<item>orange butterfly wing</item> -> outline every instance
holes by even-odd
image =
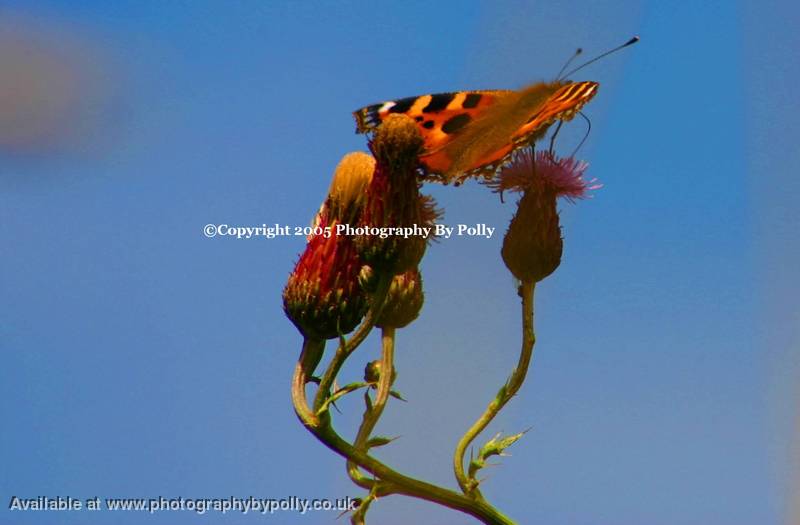
[[[357,123],[357,132],[368,132],[375,129],[391,113],[403,113],[414,119],[424,139],[424,151],[419,158],[428,175],[439,176],[446,182],[459,181],[472,176],[490,176],[518,149],[529,145],[543,136],[549,126],[557,120],[569,120],[596,94],[598,84],[594,82],[567,82],[563,83],[539,83],[519,91],[469,91],[412,97],[370,105],[354,112]]]
[[[491,91],[467,91],[426,95],[406,98],[374,104],[360,109],[353,113],[357,123],[357,133],[364,133],[372,131],[389,115],[395,113],[402,113],[414,119],[423,138],[425,151],[431,151],[440,148],[455,137],[455,132],[495,103],[497,98],[513,92],[497,90]]]

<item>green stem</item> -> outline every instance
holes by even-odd
[[[382,331],[382,353],[379,378],[375,400],[367,406],[363,415],[361,424],[358,430],[353,446],[358,449],[367,452],[366,444],[379,420],[383,412],[390,394],[394,372],[393,358],[394,354],[395,328],[386,326]],[[350,460],[347,465],[348,473],[352,480],[359,485],[367,481],[358,469],[358,465]]]
[[[321,379],[314,401],[314,410],[318,411],[329,396],[331,387],[345,361],[370,333],[382,311],[393,277],[382,275],[380,279],[372,298],[373,303],[364,319],[357,329],[346,343],[340,344]]]
[[[306,386],[323,353],[325,345],[324,341],[306,338],[304,341],[302,351],[293,376],[291,392],[293,405],[300,420],[306,426],[315,426],[319,424],[319,419],[314,412],[309,409],[306,394]]]
[[[389,493],[400,494],[430,501],[473,516],[486,525],[515,525],[511,520],[484,501],[478,501],[461,494],[399,473],[341,438],[332,426],[329,413],[325,412],[318,416],[308,405],[305,391],[305,387],[312,372],[307,368],[314,362],[316,355],[324,346],[323,342],[306,340],[304,344],[300,359],[296,367],[292,382],[292,400],[297,416],[305,427],[326,446],[338,454],[351,461],[381,480]]]
[[[522,282],[519,289],[522,300],[522,345],[518,364],[504,385],[498,392],[496,396],[489,404],[483,413],[465,433],[457,444],[454,455],[454,472],[459,485],[463,492],[481,502],[485,501],[478,488],[478,483],[466,475],[464,469],[464,459],[467,448],[479,434],[483,431],[499,412],[516,393],[524,382],[531,359],[535,342],[535,336],[533,326],[533,301],[535,282]]]

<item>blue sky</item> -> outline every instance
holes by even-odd
[[[574,79],[600,81],[600,93],[585,110],[593,129],[580,153],[604,187],[589,200],[562,207],[566,251],[560,269],[536,289],[537,344],[528,383],[486,434],[532,429],[485,481],[485,495],[519,523],[578,524],[792,524],[790,466],[793,418],[797,418],[798,327],[797,154],[796,35],[797,7],[786,2],[685,4],[658,2],[517,2],[190,2],[7,2],[0,12],[0,60],[17,75],[0,75],[0,92],[27,96],[0,102],[0,278],[0,324],[1,522],[20,523],[257,523],[258,515],[23,513],[5,510],[11,496],[140,497],[341,497],[360,494],[346,479],[343,462],[305,433],[290,408],[289,379],[302,339],[281,310],[280,292],[304,241],[299,237],[241,240],[203,237],[205,223],[306,225],[324,197],[334,165],[347,152],[365,149],[365,139],[353,133],[352,110],[377,101],[438,91],[519,87],[551,78],[579,45],[589,57],[639,34],[642,43],[579,72]],[[454,238],[431,246],[422,264],[427,299],[420,319],[398,334],[398,387],[411,402],[391,404],[378,430],[403,437],[378,455],[411,474],[454,487],[450,464],[452,446],[510,372],[520,343],[515,287],[499,256],[502,236],[490,239]],[[458,188],[430,186],[449,224],[485,223],[503,232],[514,208],[475,183]],[[474,524],[470,517],[398,497],[381,499],[370,513],[381,524]],[[378,351],[371,338],[343,373],[354,380]],[[586,130],[578,119],[561,131],[558,148],[568,154]],[[353,399],[335,421],[344,434],[354,432],[362,407]],[[270,517],[276,523],[332,523],[335,514]]]

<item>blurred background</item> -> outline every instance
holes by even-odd
[[[520,87],[553,77],[577,46],[588,58],[640,34],[642,43],[580,71],[573,79],[600,81],[599,95],[585,109],[593,130],[579,154],[604,186],[592,199],[561,207],[566,252],[560,269],[536,289],[537,342],[531,372],[522,391],[483,436],[532,428],[484,481],[485,496],[520,524],[800,524],[799,358],[798,136],[797,4],[788,2],[447,2],[123,2],[9,1],[0,6],[0,353],[0,494],[2,523],[39,524],[334,523],[336,513],[256,515],[180,512],[22,512],[7,510],[11,497],[273,497],[337,498],[360,495],[345,477],[344,462],[313,439],[294,418],[288,383],[302,340],[281,309],[281,291],[305,240],[299,237],[242,240],[203,237],[203,225],[308,224],[325,195],[333,169],[343,153],[366,148],[365,138],[354,134],[353,109],[382,100],[442,91]],[[476,183],[457,188],[429,186],[450,225],[484,223],[498,230],[492,239],[455,237],[431,246],[422,264],[427,299],[420,319],[398,335],[398,386],[410,403],[391,403],[378,432],[403,437],[376,454],[405,472],[453,487],[450,455],[459,436],[485,406],[516,363],[520,333],[516,288],[498,253],[514,206]],[[472,518],[426,503],[394,496],[380,500],[369,514],[382,525],[477,523]],[[358,397],[342,403],[336,426],[352,436],[363,409]],[[357,380],[366,362],[377,357],[377,343],[370,338],[344,371],[344,379]],[[587,129],[579,118],[561,130],[557,148],[569,154]]]

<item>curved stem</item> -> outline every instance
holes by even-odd
[[[305,338],[301,354],[293,375],[291,392],[293,405],[298,417],[305,426],[315,426],[319,424],[319,418],[309,409],[306,394],[306,386],[323,353],[325,345],[324,341]]]
[[[390,394],[394,373],[393,357],[394,353],[395,327],[384,327],[382,331],[382,353],[379,377],[376,396],[374,402],[368,404],[363,416],[362,421],[353,444],[354,447],[365,452],[368,450],[366,445],[384,410]],[[365,481],[358,469],[358,465],[349,460],[347,466],[349,475],[353,481],[360,485]],[[369,395],[368,391],[365,395]]]
[[[292,380],[292,399],[295,411],[303,425],[326,446],[338,454],[351,461],[380,479],[389,493],[401,494],[426,500],[472,515],[487,525],[515,525],[511,520],[485,502],[474,500],[461,494],[399,473],[346,441],[333,429],[328,411],[318,416],[308,405],[305,390],[305,386],[311,374],[306,367],[313,363],[317,353],[324,347],[324,342],[306,340]]]
[[[499,412],[516,393],[524,382],[531,359],[535,342],[535,336],[533,326],[533,301],[535,282],[522,282],[519,289],[522,301],[522,345],[518,364],[506,382],[482,414],[465,433],[457,444],[454,455],[454,472],[459,485],[463,492],[479,501],[484,501],[475,480],[470,479],[464,472],[464,457],[467,449],[474,439],[483,431]]]
[[[364,340],[368,336],[381,314],[393,276],[380,276],[373,299],[373,303],[364,319],[357,329],[346,343],[340,344],[321,379],[314,401],[314,410],[318,411],[330,394],[330,389],[336,377],[347,358]]]

